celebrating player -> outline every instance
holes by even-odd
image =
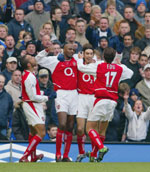
[[[96,63],[91,63],[87,65],[83,65],[83,59],[79,59],[78,62],[78,69],[82,72],[92,75],[96,77],[95,86],[94,85],[95,91],[95,95],[96,99],[94,103],[94,106],[91,112],[88,117],[87,124],[86,129],[87,127],[87,132],[91,140],[91,141],[95,146],[95,147],[91,153],[91,161],[94,161],[94,157],[95,151],[99,150],[99,155],[98,153],[97,161],[101,161],[102,160],[104,155],[108,152],[108,148],[104,147],[103,143],[105,138],[105,134],[108,126],[109,121],[111,121],[113,117],[113,113],[115,108],[117,104],[118,94],[118,86],[120,81],[130,78],[133,74],[133,72],[128,68],[124,65],[119,65],[112,63],[114,59],[116,52],[113,48],[106,48],[103,55],[104,57],[104,62],[100,62],[100,64]],[[97,121],[99,121],[99,132],[95,131],[97,130]]]
[[[72,133],[74,125],[74,115],[76,115],[77,111],[78,96],[77,89],[77,63],[75,59],[73,58],[74,50],[73,45],[69,43],[68,43],[64,45],[64,61],[59,61],[56,56],[47,56],[51,48],[41,51],[36,57],[38,64],[50,70],[52,74],[52,78],[54,86],[55,91],[57,91],[57,98],[55,99],[56,109],[58,116],[58,120],[59,124],[57,132],[56,141],[56,162],[69,162],[71,161],[68,156],[70,149],[70,148],[72,141]],[[63,159],[61,159],[61,151],[62,139],[64,135],[64,141],[65,145],[64,150]]]
[[[53,96],[53,93],[48,93],[51,95],[47,96],[41,95],[40,89],[39,86],[38,81],[33,73],[34,69],[34,68],[37,64],[35,59],[33,56],[27,55],[23,57],[22,56],[21,63],[22,67],[24,70],[22,77],[22,93],[23,109],[25,113],[30,129],[29,140],[29,144],[21,159],[20,158],[19,162],[29,162],[28,157],[30,154],[31,156],[31,162],[35,162],[38,160],[43,158],[43,154],[37,155],[36,154],[36,146],[40,143],[42,139],[45,135],[45,116],[43,111],[43,107],[41,103],[44,102],[48,101],[48,99],[53,98],[50,96]]]

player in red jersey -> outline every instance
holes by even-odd
[[[30,129],[29,140],[29,144],[21,159],[20,158],[19,162],[29,162],[28,157],[30,154],[31,156],[31,162],[35,162],[38,160],[43,158],[43,154],[37,155],[36,154],[36,146],[40,143],[42,139],[45,135],[45,117],[42,104],[40,103],[48,101],[48,100],[50,97],[51,96],[47,96],[41,95],[40,88],[38,82],[38,81],[33,73],[34,69],[34,68],[37,64],[35,58],[29,55],[25,55],[27,56],[22,57],[21,62],[22,67],[24,70],[23,74],[22,75],[22,93],[23,109],[25,113]]]
[[[74,117],[77,113],[78,94],[77,91],[77,63],[75,59],[73,58],[74,50],[73,45],[68,43],[69,44],[65,44],[64,49],[64,58],[65,60],[61,62],[57,58],[57,56],[47,56],[51,48],[41,51],[36,57],[36,59],[39,65],[44,67],[50,70],[51,71],[54,88],[57,93],[57,98],[55,99],[55,103],[56,109],[58,116],[58,122],[59,124],[57,132],[56,141],[56,162],[69,162],[71,161],[68,156],[70,149],[70,148],[72,141],[72,133],[74,125]],[[64,137],[64,143],[65,145],[64,150],[63,159],[61,159],[61,150],[62,140]]]
[[[93,106],[95,98],[94,95],[94,77],[91,75],[83,73],[79,71],[78,72],[78,94],[79,92],[78,106],[77,121],[77,140],[79,152],[79,154],[77,157],[76,163],[77,162],[81,162],[83,158],[87,157],[86,156],[85,150],[84,147],[86,136],[84,130],[85,132],[85,126],[86,120]],[[83,47],[83,52],[78,54],[78,56],[83,56],[84,61],[84,65],[85,64],[95,63],[95,60],[93,59],[94,55],[94,50],[91,44],[85,44]]]
[[[109,121],[111,121],[113,117],[113,113],[115,108],[117,104],[118,94],[118,86],[120,81],[131,78],[133,74],[132,70],[131,70],[124,65],[119,65],[112,63],[114,59],[116,52],[113,48],[106,48],[103,54],[104,58],[104,62],[100,62],[100,64],[96,63],[92,63],[87,65],[83,65],[83,60],[81,59],[78,60],[78,69],[81,71],[94,76],[96,77],[95,86],[95,95],[96,99],[94,103],[94,106],[91,112],[88,117],[86,129],[91,141],[95,146],[95,149],[92,150],[91,155],[91,161],[94,161],[94,155],[97,150],[99,150],[99,154],[97,158],[97,162],[102,160],[104,155],[108,152],[108,148],[104,147],[103,143],[105,139],[105,135],[108,125]],[[97,124],[99,121],[99,130],[97,133]]]

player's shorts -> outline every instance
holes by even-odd
[[[43,105],[41,103],[23,102],[23,109],[28,122],[28,125],[36,126],[34,125],[38,124],[45,124],[45,116],[43,108]]]
[[[77,113],[78,97],[78,95],[77,90],[58,90],[57,93],[57,98],[55,100],[55,105],[57,114],[59,112],[65,112],[69,115],[76,115]]]
[[[101,100],[96,103],[88,117],[88,121],[111,121],[113,117],[115,108],[117,104],[115,101],[107,99],[103,99]]]
[[[87,119],[89,114],[91,111],[92,110],[95,99],[94,95],[86,94],[79,94],[78,99],[78,109],[77,118],[83,118]]]

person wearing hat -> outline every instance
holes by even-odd
[[[47,69],[40,69],[38,75],[39,84],[41,92],[42,91],[47,91],[51,92],[54,91],[52,82],[50,81],[49,77],[49,73]],[[57,124],[57,117],[55,108],[54,99],[50,99],[52,100],[46,102],[47,107],[46,112],[46,122],[45,124],[47,129],[48,125],[48,124],[53,123]]]
[[[43,24],[47,22],[49,19],[50,21],[50,17],[49,12],[44,11],[44,1],[42,0],[35,0],[34,3],[34,10],[25,16],[25,20],[29,23],[30,23],[33,28],[36,40],[37,39],[38,39],[40,29],[42,25]]]
[[[150,65],[148,62],[147,66],[146,64],[143,70],[144,72],[144,77],[142,81],[141,79],[141,81],[137,83],[136,87],[138,90],[141,96],[142,101],[146,108],[149,106],[150,106]]]
[[[10,79],[11,81],[12,74],[17,68],[17,59],[14,57],[9,57],[8,59],[7,57],[6,64],[6,69],[3,70],[2,73],[5,77],[5,86]]]
[[[143,25],[145,24],[145,15],[147,7],[147,4],[145,0],[137,0],[136,5],[136,9],[134,18],[140,23]]]

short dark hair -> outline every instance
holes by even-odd
[[[132,40],[134,40],[133,36],[134,35],[130,32],[126,33],[123,35],[123,39],[125,36],[130,36]]]
[[[86,44],[84,44],[83,47],[82,51],[87,51],[85,50],[89,49],[93,50],[94,53],[94,49],[92,45],[88,43]]]
[[[116,54],[116,50],[114,50],[114,49],[110,47],[106,47],[104,50],[103,55],[104,58],[107,63],[112,63],[112,62],[114,59]]]
[[[20,60],[20,63],[23,70],[24,70],[28,69],[27,65],[29,62],[27,58],[27,55],[23,56]]]

